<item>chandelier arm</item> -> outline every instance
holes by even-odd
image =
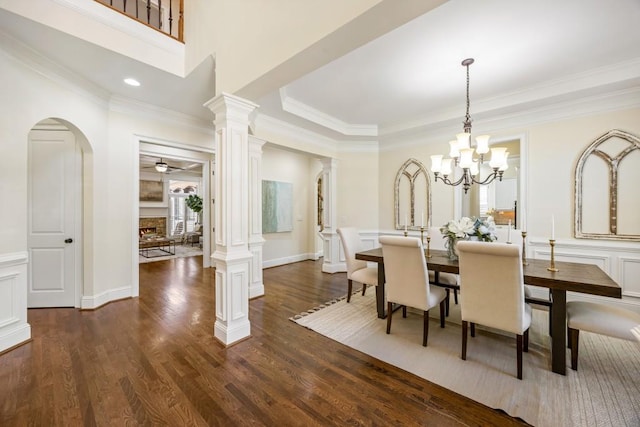
[[[473,183],[479,184],[480,185],[484,185],[488,184],[492,182],[493,182],[497,177],[499,181],[502,181],[503,171],[500,171],[496,169],[498,168],[494,168],[494,172],[487,176],[483,181],[477,180],[475,178],[471,177]]]

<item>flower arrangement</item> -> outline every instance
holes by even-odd
[[[488,216],[486,220],[476,218],[462,217],[459,221],[451,220],[439,229],[445,238],[454,239],[468,239],[473,236],[477,237],[478,240],[482,241],[491,242],[497,239],[495,232],[495,223],[492,216]]]
[[[459,220],[451,220],[439,229],[446,240],[445,245],[447,249],[449,258],[457,261],[458,257],[456,250],[456,242],[459,240],[469,240],[471,239],[489,242],[495,241],[497,237],[495,234],[495,223],[491,215],[486,219],[463,217]]]

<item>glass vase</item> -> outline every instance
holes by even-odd
[[[445,242],[445,247],[447,250],[447,254],[449,259],[454,261],[458,260],[458,255],[456,251],[456,244],[458,239],[455,237],[448,237]]]

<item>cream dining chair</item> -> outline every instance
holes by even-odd
[[[423,310],[423,346],[427,346],[429,325],[429,310],[437,305],[440,305],[440,326],[444,329],[446,291],[440,287],[430,285],[427,267],[422,244],[419,238],[391,236],[383,236],[379,238],[383,253],[386,283],[385,282],[388,304],[387,327],[386,333],[390,333],[394,303],[403,305],[403,317],[406,317],[406,306]]]
[[[347,302],[350,302],[351,295],[353,291],[353,280],[362,284],[362,295],[365,296],[366,285],[372,285],[377,286],[378,282],[378,271],[377,267],[369,267],[367,262],[355,259],[355,254],[362,249],[362,243],[357,229],[353,227],[344,227],[336,229],[341,241],[345,255],[347,267],[348,291],[347,298]]]
[[[580,330],[631,341],[635,341],[640,343],[640,314],[626,309],[595,302],[571,301],[567,303],[567,316],[568,344],[571,351],[571,368],[577,371],[578,359],[579,335]]]
[[[462,341],[462,359],[466,361],[467,345],[467,327],[471,323],[471,336],[475,337],[475,323],[512,333],[517,334],[517,378],[522,380],[522,351],[528,351],[528,336],[531,323],[531,307],[525,303],[525,293],[521,252],[521,247],[513,244],[471,241],[460,241],[457,245],[459,256],[459,263],[461,295]]]

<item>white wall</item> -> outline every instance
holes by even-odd
[[[361,230],[377,230],[379,226],[379,220],[380,212],[387,209],[379,204],[379,195],[385,191],[379,190],[378,178],[380,171],[380,166],[378,162],[378,151],[353,152],[340,152],[338,157],[337,178],[337,205],[338,227],[354,226]],[[389,188],[393,189],[393,180]]]
[[[268,267],[312,258],[315,251],[315,241],[313,235],[315,228],[315,214],[314,210],[316,194],[314,190],[315,178],[321,167],[318,160],[311,156],[282,149],[266,144],[263,150],[262,179],[276,181],[293,183],[293,231],[287,232],[262,234],[265,240],[263,248],[263,266]]]
[[[0,107],[0,185],[5,200],[11,200],[11,207],[0,212],[0,258],[22,258],[27,249],[27,144],[29,131],[37,123],[46,118],[60,119],[74,132],[83,149],[84,167],[84,202],[83,307],[90,308],[131,294],[133,264],[132,243],[132,231],[139,218],[132,208],[137,179],[137,155],[133,152],[140,135],[183,143],[191,147],[211,147],[213,138],[211,130],[196,127],[191,124],[180,126],[168,112],[155,118],[147,114],[132,118],[130,113],[111,111],[108,101],[88,92],[59,76],[43,77],[52,73],[35,63],[0,50],[1,71],[0,91],[3,95]],[[18,317],[26,319],[26,305]],[[0,312],[0,319],[6,318],[7,313]],[[26,287],[19,292],[26,294]],[[26,283],[23,277],[19,283]]]

